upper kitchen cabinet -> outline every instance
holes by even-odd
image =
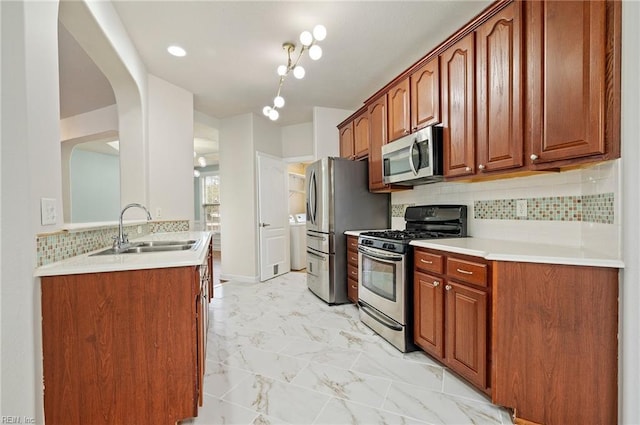
[[[412,131],[416,131],[426,126],[440,123],[440,103],[439,58],[436,56],[421,66],[410,75],[410,105],[411,125]]]
[[[369,141],[370,145],[369,160],[369,191],[384,191],[389,188],[383,181],[382,146],[387,142],[387,96],[384,94],[368,105],[369,127]]]
[[[440,71],[443,133],[444,167],[444,177],[453,177],[471,175],[475,173],[475,141],[474,66],[474,33],[470,33],[443,52],[440,56]]]
[[[369,118],[367,108],[363,107],[344,121],[338,125],[340,144],[340,156],[344,158],[352,159],[361,159],[366,157],[369,153]]]
[[[367,109],[363,108],[353,120],[354,134],[354,155],[356,159],[359,159],[365,157],[369,154],[369,117]]]
[[[409,78],[403,78],[388,90],[387,95],[388,109],[387,113],[388,121],[388,142],[411,133],[410,112],[410,97]]]
[[[523,102],[522,51],[521,2],[513,2],[480,26],[475,32],[476,42],[476,130],[477,168],[479,173],[515,168],[523,166],[523,126],[522,122]]]
[[[354,155],[354,138],[353,121],[349,120],[342,123],[338,126],[339,134],[340,152],[340,156],[344,158],[353,159]]]
[[[528,108],[526,112],[527,144],[530,148],[531,169],[538,169],[569,165],[596,160],[620,157],[619,124],[620,110],[620,1],[589,1],[579,2],[549,1],[541,2],[525,2],[527,59]]]

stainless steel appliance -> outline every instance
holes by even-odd
[[[442,181],[443,167],[442,127],[434,126],[429,126],[382,146],[383,179],[385,184],[412,185]]]
[[[406,230],[369,231],[360,233],[359,240],[359,278],[358,291],[361,321],[387,340],[402,352],[407,352],[415,349],[413,342],[413,285],[412,281],[413,251],[409,244],[412,240],[442,238],[467,237],[467,207],[463,205],[426,205],[409,207],[405,211]]]
[[[342,158],[327,157],[309,165],[306,169],[306,197],[307,219],[306,223],[307,257],[307,285],[312,292],[329,304],[339,304],[348,302],[347,296],[346,253],[346,230],[375,229],[383,229],[389,227],[389,194],[373,194],[368,191],[368,165],[366,161],[352,161]]]

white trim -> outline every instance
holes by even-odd
[[[241,275],[225,274],[221,273],[220,276],[220,280],[237,282],[246,283],[260,283],[259,276],[253,276],[253,277]]]

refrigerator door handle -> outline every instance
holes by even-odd
[[[310,211],[311,220],[312,224],[316,225],[317,213],[317,189],[316,174],[315,170],[313,170],[310,177],[309,188],[309,201]]]

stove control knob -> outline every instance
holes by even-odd
[[[361,242],[365,245],[372,245],[373,243],[373,241],[371,240],[366,239]]]
[[[395,245],[390,243],[384,243],[382,247],[385,249],[394,250],[395,250]]]

